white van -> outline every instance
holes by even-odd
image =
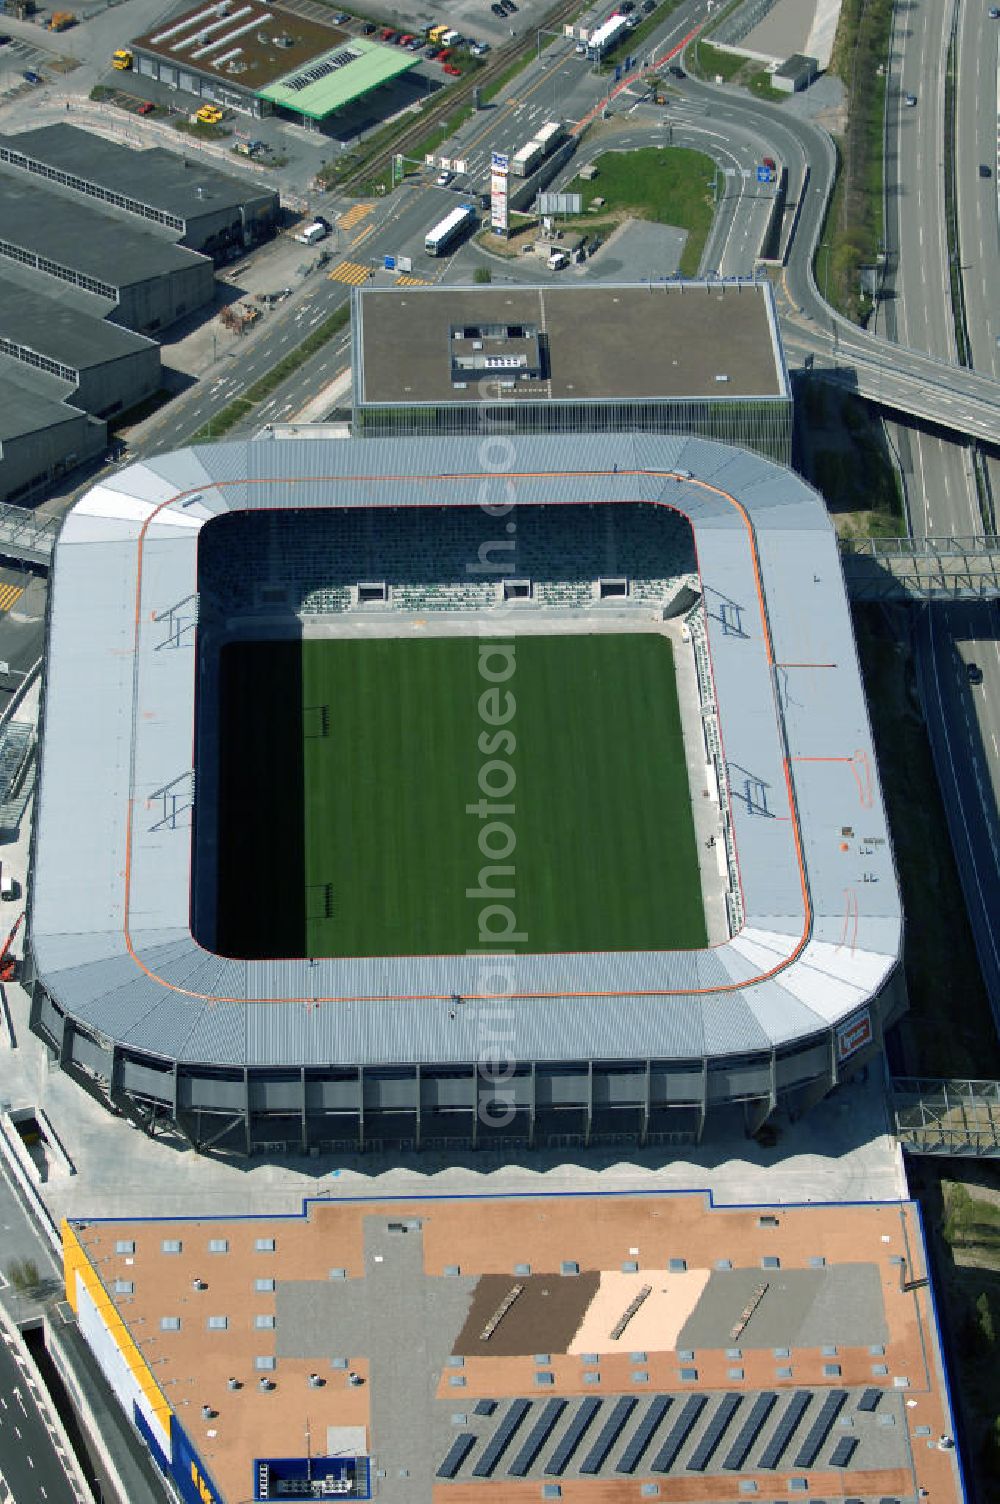
[[[8,864],[4,863],[0,866],[0,901],[13,901],[18,898],[20,890],[18,882],[14,877]]]
[[[547,262],[547,266],[549,270],[558,270],[563,268],[569,264],[569,259],[566,252],[558,249],[552,251],[549,256]]]

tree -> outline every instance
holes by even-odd
[[[7,1266],[7,1276],[14,1289],[20,1294],[32,1294],[38,1291],[41,1281],[41,1277],[35,1259],[12,1259]]]
[[[976,1302],[977,1320],[978,1327],[982,1342],[987,1350],[991,1349],[995,1343],[995,1328],[993,1315],[988,1295],[984,1290],[979,1296]]]

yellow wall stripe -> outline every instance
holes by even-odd
[[[170,1436],[170,1418],[172,1411],[143,1357],[70,1224],[64,1220],[62,1226],[64,1265],[67,1298],[78,1315],[76,1280],[78,1276],[108,1329],[166,1436]]]

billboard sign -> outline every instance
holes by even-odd
[[[538,195],[538,213],[543,216],[560,215],[579,215],[582,211],[582,195],[578,193],[566,193],[544,192]]]
[[[867,1009],[839,1026],[836,1033],[838,1062],[843,1063],[872,1042],[874,1036],[870,1013]]]
[[[508,192],[509,154],[493,151],[491,159],[491,181],[490,224],[493,231],[506,235],[509,227]]]

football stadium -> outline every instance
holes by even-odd
[[[647,436],[496,436],[256,441],[177,451],[104,478],[69,513],[55,554],[29,920],[32,1025],[66,1070],[137,1124],[221,1154],[255,1154],[696,1143],[713,1117],[755,1131],[778,1109],[795,1116],[864,1064],[902,1010],[900,902],[835,537],[822,499],[790,471],[760,456],[703,439]]]

